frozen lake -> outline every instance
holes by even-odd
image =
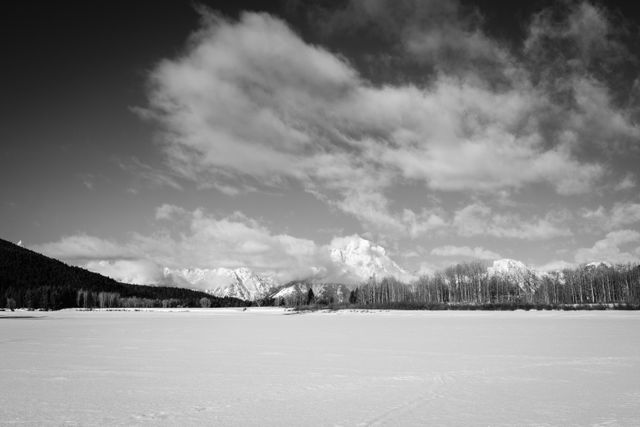
[[[30,425],[388,425],[640,425],[640,312],[357,312],[286,314],[281,309],[213,309],[184,312],[0,312],[0,424]],[[36,318],[8,318],[16,315]]]

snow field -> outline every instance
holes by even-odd
[[[423,312],[401,311],[316,313],[294,314],[275,308],[231,309],[120,311],[0,312],[0,424],[5,425],[476,425],[640,425],[640,312]]]

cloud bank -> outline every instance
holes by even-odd
[[[297,279],[313,279],[351,284],[366,280],[373,274],[389,274],[408,281],[412,277],[391,260],[383,248],[356,235],[334,237],[329,243],[321,246],[310,240],[272,232],[266,225],[239,212],[223,217],[211,215],[201,209],[189,211],[175,205],[163,204],[155,210],[156,232],[148,235],[134,234],[124,244],[85,234],[64,237],[58,241],[32,247],[35,251],[74,264],[127,283],[175,285],[165,279],[164,269],[200,268],[204,269],[248,267],[256,272],[269,274],[282,283]]]

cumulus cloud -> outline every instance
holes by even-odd
[[[499,57],[498,65],[509,78],[508,85],[498,88],[482,75],[436,73],[430,82],[375,85],[365,79],[350,61],[321,47],[304,42],[285,22],[267,14],[244,13],[235,21],[205,11],[200,30],[193,34],[183,55],[160,62],[150,75],[149,105],[142,113],[162,125],[165,150],[169,164],[179,176],[220,186],[231,180],[251,182],[254,187],[269,186],[288,187],[294,182],[367,225],[411,236],[436,228],[446,221],[439,215],[397,208],[389,202],[388,192],[407,182],[419,183],[426,189],[449,192],[483,192],[518,189],[536,183],[544,183],[562,195],[588,192],[605,172],[600,160],[587,161],[576,153],[587,135],[581,129],[595,125],[598,139],[603,144],[620,136],[638,133],[624,114],[616,110],[604,85],[585,76],[572,80],[575,102],[573,108],[555,101],[544,86],[534,83],[520,62],[482,33],[479,26],[451,18],[445,28],[437,25],[425,32],[402,35],[410,51],[433,52],[462,45],[469,51]],[[552,235],[558,231],[543,219],[527,231],[493,231],[493,235]],[[359,3],[371,19],[381,19],[382,4]],[[458,14],[456,5],[446,16]]]
[[[431,251],[431,255],[451,257],[466,257],[484,260],[492,260],[502,258],[502,256],[497,253],[481,247],[457,246],[448,245],[435,248]]]
[[[606,261],[612,263],[637,263],[639,258],[640,246],[626,251],[623,247],[633,244],[635,247],[640,241],[640,232],[633,230],[625,229],[610,232],[602,239],[596,242],[592,248],[582,248],[577,250],[575,256],[576,262],[581,263]]]
[[[491,236],[501,238],[510,238],[528,240],[542,240],[573,235],[570,229],[559,223],[555,215],[548,214],[544,217],[531,220],[523,219],[519,214],[501,213],[495,213],[492,208],[481,203],[473,203],[457,211],[454,217],[453,224],[459,235],[466,237],[480,235]]]

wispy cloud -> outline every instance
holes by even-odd
[[[93,191],[95,188],[95,181],[96,177],[92,174],[86,173],[84,174],[79,174],[78,177],[82,182],[82,183],[88,190]]]
[[[510,213],[498,213],[488,206],[481,203],[473,203],[457,211],[454,217],[453,224],[460,236],[471,236],[482,235],[503,238],[530,240],[542,240],[573,235],[569,227],[560,223],[562,216],[548,214],[542,218],[527,219],[518,214]]]
[[[178,182],[177,178],[173,172],[154,167],[140,160],[136,157],[132,157],[126,161],[116,160],[119,167],[123,170],[133,175],[135,179],[147,185],[158,187],[173,188],[171,189],[181,190],[183,189],[182,185]],[[135,188],[130,188],[134,191],[140,191]]]
[[[98,259],[106,260],[117,259],[130,259],[137,256],[133,250],[112,240],[97,237],[85,234],[78,234],[62,237],[58,242],[48,243],[33,246],[33,250],[44,253],[54,258],[75,261],[82,261]]]

